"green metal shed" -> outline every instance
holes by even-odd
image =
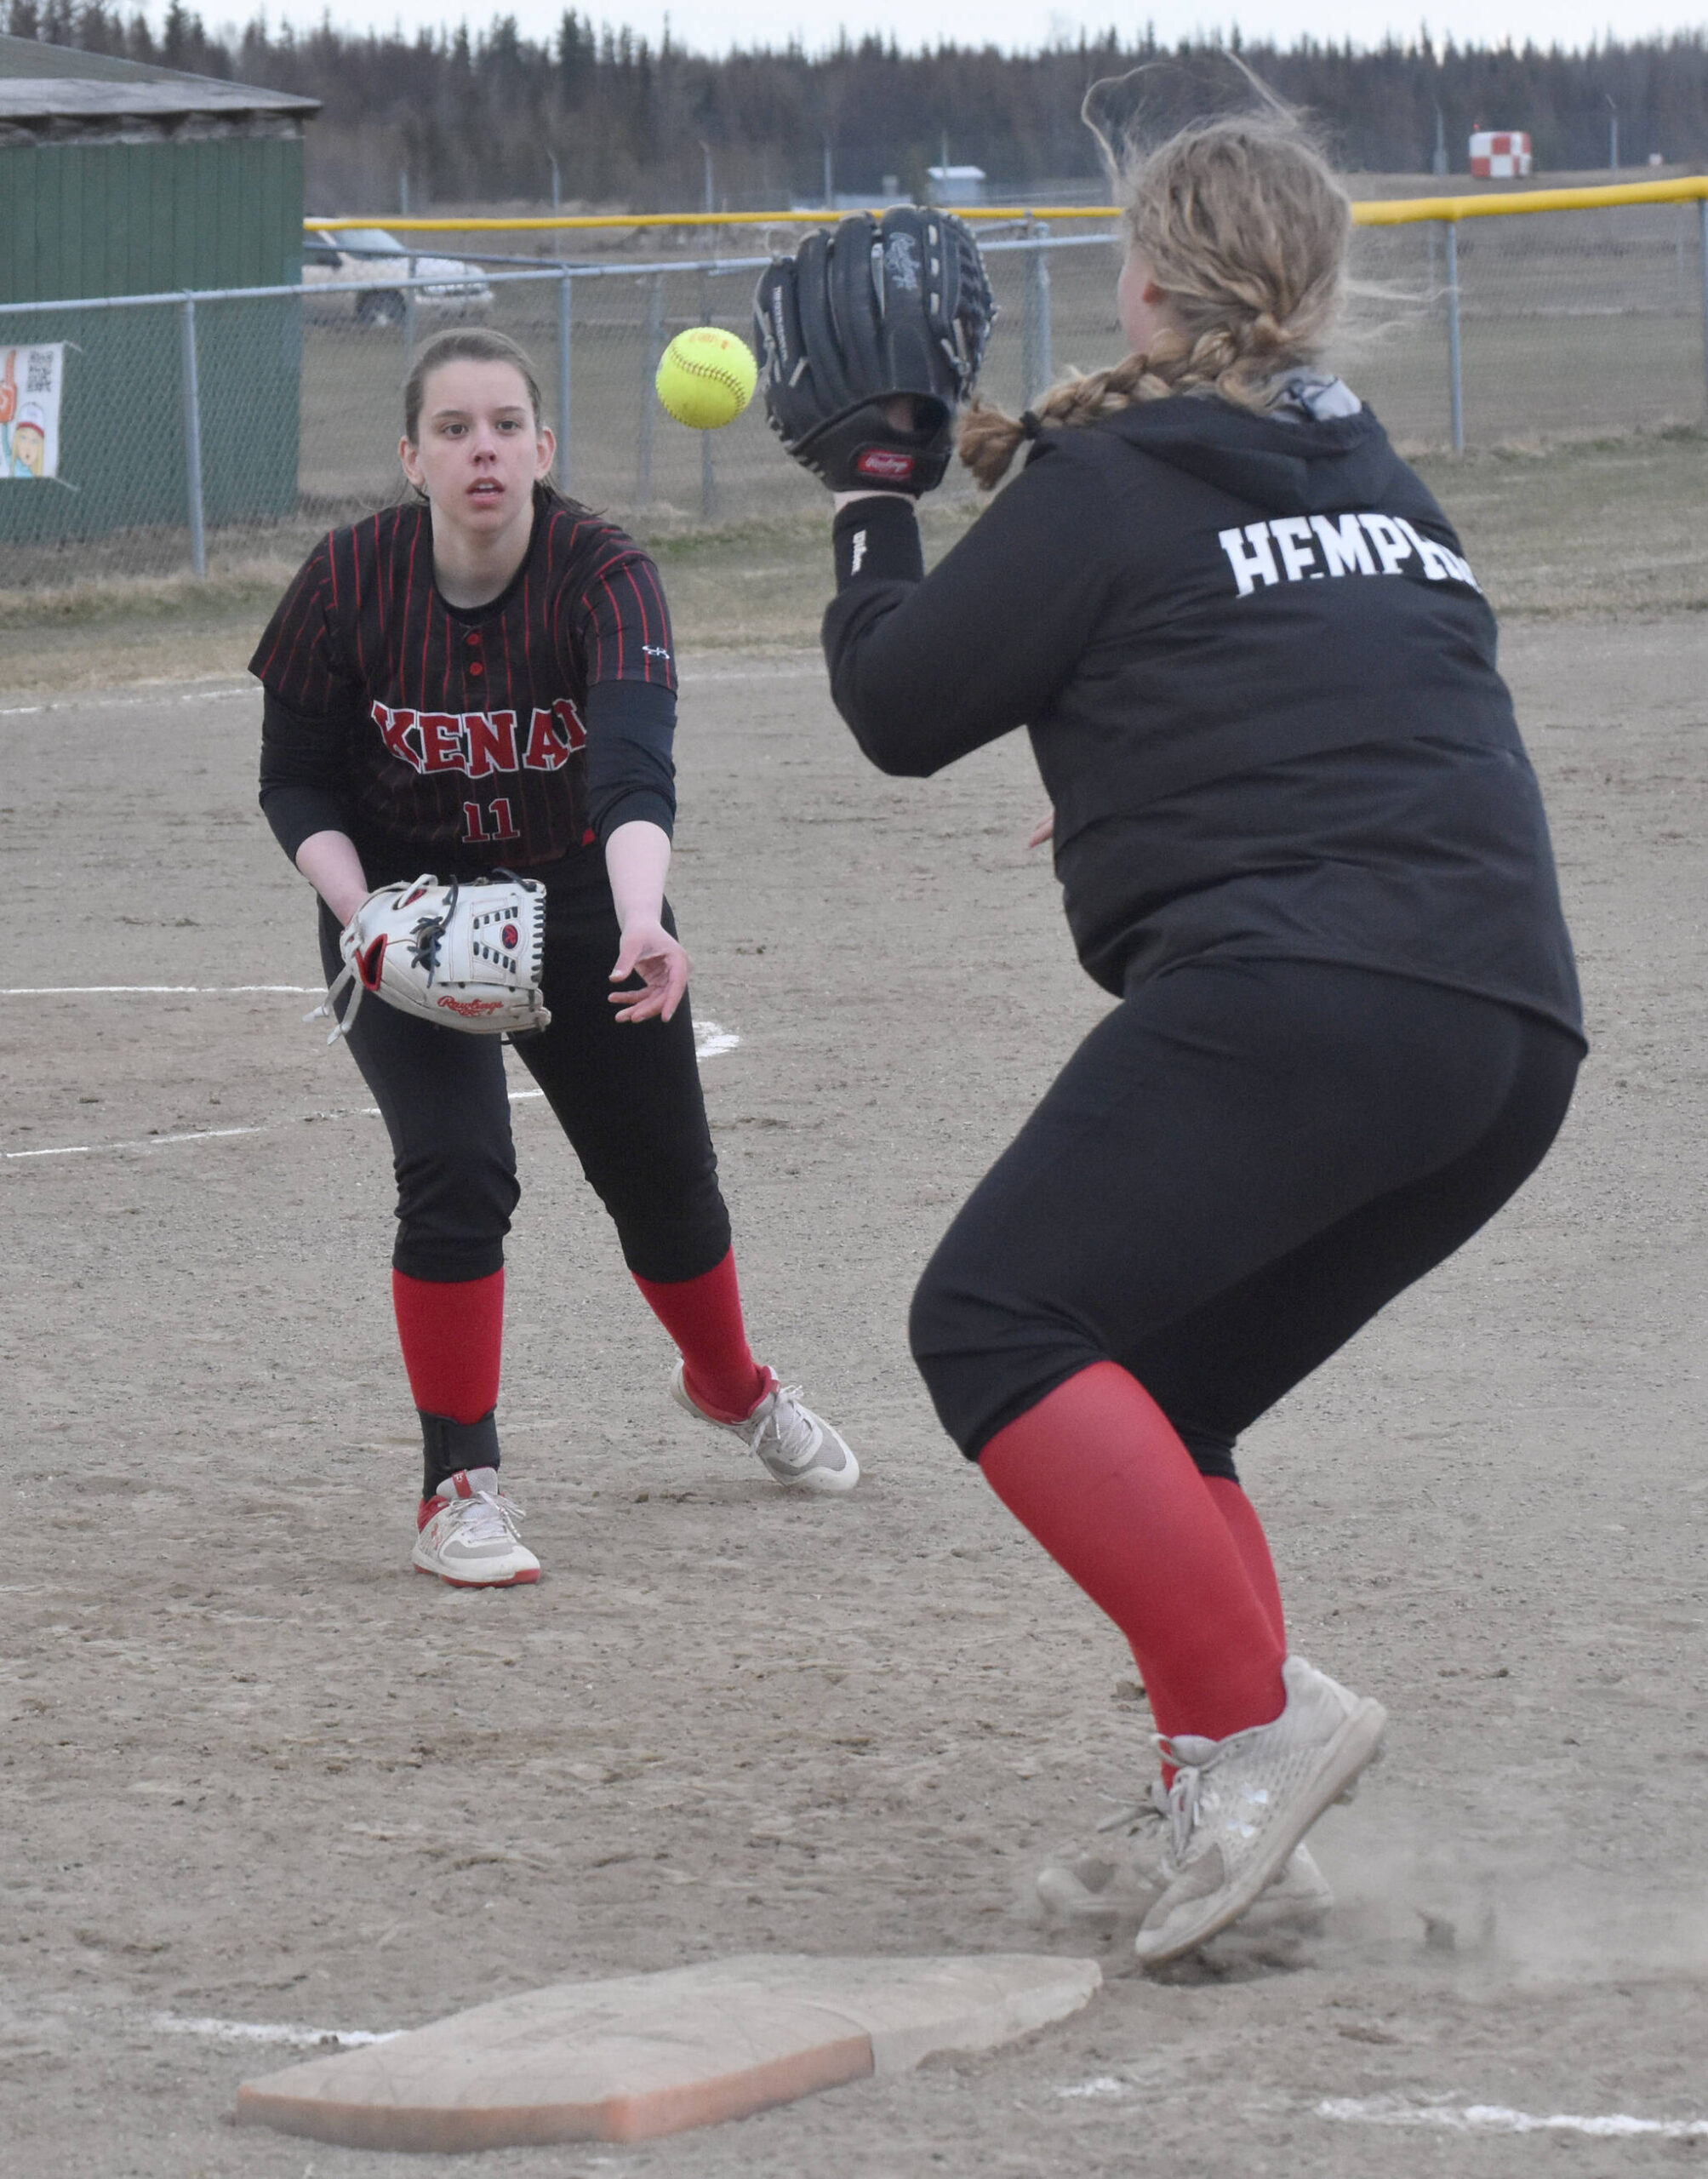
[[[300,277],[304,122],[317,107],[311,100],[0,36],[0,305],[296,284]],[[20,371],[52,393],[50,475],[33,478],[40,443],[26,436],[18,455],[0,443],[0,541],[7,571],[18,575],[17,552],[142,526],[185,522],[191,477],[186,388],[199,387],[201,507],[209,525],[283,515],[295,506],[301,340],[299,306],[283,298],[238,302],[0,312],[0,428],[48,412],[48,394],[33,398]]]

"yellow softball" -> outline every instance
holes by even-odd
[[[757,365],[751,352],[736,335],[714,326],[702,325],[685,329],[670,342],[660,363],[655,382],[658,397],[664,409],[681,424],[700,430],[718,428],[731,423],[748,405],[757,385]]]

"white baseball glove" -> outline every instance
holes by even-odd
[[[335,1015],[335,1001],[347,985],[351,990],[351,1002],[327,1041],[347,1034],[366,992],[434,1024],[476,1034],[518,1033],[545,1028],[551,1020],[540,990],[546,906],[542,884],[503,871],[486,878],[441,884],[432,874],[379,889],[366,897],[340,935],[345,967],[309,1020]]]

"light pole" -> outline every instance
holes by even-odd
[[[710,215],[716,210],[713,159],[711,147],[705,140],[697,140],[703,154],[704,211]]]
[[[554,217],[561,214],[562,197],[561,191],[561,172],[559,162],[555,153],[548,151],[547,155],[551,174],[551,203]],[[562,255],[563,231],[557,228],[553,234],[553,255]]]
[[[1619,116],[1617,106],[1611,94],[1603,94],[1610,112],[1609,132],[1609,170],[1617,173],[1619,169]]]
[[[1448,166],[1442,109],[1438,100],[1432,100],[1437,122],[1436,138],[1432,160],[1432,174],[1438,177],[1447,175]]]

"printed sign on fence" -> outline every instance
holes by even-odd
[[[0,350],[0,479],[37,481],[58,476],[60,402],[64,379],[65,343]]]

